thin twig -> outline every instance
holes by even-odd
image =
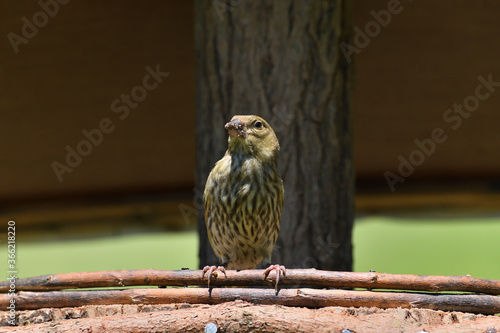
[[[280,279],[279,286],[309,286],[325,288],[355,288],[378,289],[408,290],[438,292],[443,291],[451,291],[481,293],[496,295],[500,295],[500,280],[493,280],[474,278],[470,276],[427,276],[371,273],[364,273],[325,271],[312,269],[287,269],[286,277]],[[169,271],[148,269],[146,270],[106,271],[96,272],[68,273],[40,276],[15,280],[15,289],[29,291],[56,290],[82,288],[111,287],[138,286],[207,286],[207,277],[202,278],[202,270],[191,270]],[[211,286],[274,286],[275,274],[271,273],[265,281],[263,276],[264,270],[245,270],[241,271],[227,270],[227,277],[220,274],[211,278]],[[11,282],[3,280],[0,284],[0,292],[9,292]]]

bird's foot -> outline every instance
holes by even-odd
[[[285,266],[279,265],[270,265],[264,272],[264,279],[266,279],[271,271],[275,270],[276,272],[276,279],[275,288],[276,296],[278,293],[278,286],[280,278],[280,275],[283,274],[283,277],[286,277],[286,271]]]
[[[207,276],[208,282],[208,288],[210,288],[210,282],[214,272],[218,271],[217,270],[221,272],[227,277],[225,268],[222,266],[205,266],[202,273],[202,279],[204,278],[205,274],[206,273],[208,272]],[[216,275],[215,275],[216,277],[218,276]]]

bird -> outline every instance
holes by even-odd
[[[203,196],[205,220],[209,241],[222,266],[204,266],[202,279],[207,271],[208,285],[210,289],[210,279],[214,271],[218,270],[226,275],[226,269],[236,270],[255,269],[262,262],[269,265],[264,273],[264,280],[272,270],[276,270],[276,281],[275,290],[277,294],[280,275],[286,276],[286,268],[281,265],[270,265],[272,251],[278,237],[284,197],[283,181],[277,169],[279,150],[279,143],[273,128],[262,118],[255,115],[236,115],[224,126],[228,133],[228,147],[226,153],[214,166],[207,179]]]

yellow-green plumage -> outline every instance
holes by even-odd
[[[210,241],[216,255],[226,269],[255,269],[262,260],[270,260],[273,247],[278,237],[284,194],[282,180],[277,170],[279,143],[273,130],[265,120],[257,116],[234,116],[230,122],[225,125],[229,132],[228,149],[223,158],[216,163],[207,180],[204,195],[205,220]]]

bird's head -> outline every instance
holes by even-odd
[[[279,148],[279,144],[275,133],[269,124],[265,120],[258,116],[252,115],[236,115],[225,126],[229,133],[228,146],[228,152],[231,154],[245,153],[251,155],[264,162],[270,162],[277,163]]]

